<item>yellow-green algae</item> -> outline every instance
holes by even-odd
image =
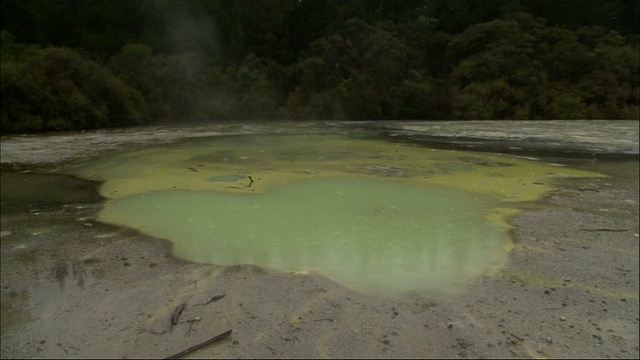
[[[99,159],[77,167],[77,173],[86,176],[99,176],[107,180],[100,192],[109,199],[99,217],[102,221],[128,226],[174,242],[174,255],[193,261],[227,265],[250,264],[290,271],[318,271],[358,291],[385,294],[407,291],[450,292],[482,273],[499,268],[505,261],[510,245],[505,218],[514,212],[513,203],[535,200],[554,187],[553,180],[558,178],[599,176],[592,173],[504,155],[448,150],[436,150],[413,145],[335,135],[310,134],[306,135],[263,135],[214,137],[149,148]]]
[[[128,195],[168,189],[211,190],[230,192],[264,192],[269,187],[307,178],[369,175],[396,178],[403,181],[424,185],[443,185],[477,193],[493,195],[506,202],[534,200],[553,188],[549,181],[555,178],[598,176],[590,172],[569,169],[535,161],[528,161],[509,156],[463,151],[428,149],[418,146],[375,140],[317,134],[313,135],[233,136],[201,139],[150,148],[111,156],[87,163],[76,169],[76,173],[87,176],[98,175],[107,180],[101,191],[104,196],[113,199]],[[255,181],[249,190],[244,186],[249,184],[248,180],[239,180],[233,184],[206,180],[213,177],[228,175],[250,175]]]

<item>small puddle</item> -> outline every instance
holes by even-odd
[[[100,221],[134,228],[153,236],[174,242],[173,255],[192,261],[226,265],[252,264],[287,271],[317,271],[349,287],[365,293],[388,295],[411,291],[449,294],[479,276],[503,265],[511,246],[505,216],[513,213],[513,203],[534,200],[553,188],[553,180],[559,178],[597,176],[593,173],[502,155],[424,148],[412,145],[323,134],[265,135],[214,137],[148,148],[133,152],[109,156],[83,164],[74,170],[77,175],[104,178],[101,194],[109,199],[99,216]]]

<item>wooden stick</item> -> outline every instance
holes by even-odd
[[[168,357],[165,359],[177,359],[194,351],[213,343],[217,341],[225,338],[229,336],[232,332],[231,328],[225,332],[218,335],[204,342],[191,347],[176,354]]]
[[[580,230],[585,231],[592,231],[596,232],[600,231],[619,232],[623,232],[631,230],[629,229],[620,229],[602,228],[591,229],[587,228],[579,228]]]
[[[187,300],[185,300],[176,307],[173,312],[171,316],[171,325],[175,325],[178,323],[179,319],[180,316],[186,306],[187,302]]]
[[[204,304],[207,305],[212,302],[216,301],[224,297],[225,295],[226,294],[222,294],[220,295],[216,295],[211,298],[207,303]]]

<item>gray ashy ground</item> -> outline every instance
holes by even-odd
[[[481,148],[485,150],[492,145],[513,152],[520,150],[546,151],[555,154],[583,153],[592,156],[599,154],[638,154],[639,121],[633,120],[589,120],[513,121],[496,120],[492,121],[389,121],[308,123],[300,122],[284,123],[270,122],[258,124],[244,123],[222,123],[166,126],[150,126],[77,132],[2,136],[0,143],[2,154],[0,160],[1,164],[50,164],[117,151],[126,151],[150,144],[167,143],[189,138],[231,135],[304,133],[305,129],[368,135],[375,131],[386,136],[402,138],[415,141],[459,146],[465,148]]]
[[[552,120],[544,121],[532,120],[528,121],[516,120],[510,121],[500,120],[488,121],[430,121],[426,122],[410,121],[377,122],[372,125],[382,129],[391,136],[405,137],[416,140],[429,141],[468,148],[480,147],[485,148],[493,146],[508,149],[513,152],[525,152],[532,151],[558,155],[582,154],[594,157],[600,154],[638,154],[638,120]]]
[[[392,299],[374,298],[358,294],[314,273],[303,275],[277,272],[248,266],[225,267],[184,262],[169,255],[170,243],[90,220],[100,205],[95,183],[64,176],[2,171],[1,289],[2,313],[1,356],[5,358],[100,357],[124,358],[169,356],[230,329],[234,332],[228,338],[193,353],[191,357],[463,357],[601,357],[638,358],[638,160],[617,161],[568,159],[568,164],[606,174],[610,177],[580,180],[557,184],[557,189],[541,201],[524,205],[528,209],[512,219],[515,246],[507,266],[495,276],[481,278],[457,297],[445,299],[414,295]],[[189,301],[178,325],[168,327],[172,310],[183,300]],[[52,190],[48,200],[33,195],[32,189],[43,184]],[[218,293],[226,296],[205,306],[205,302]]]

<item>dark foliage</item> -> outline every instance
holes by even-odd
[[[639,118],[638,0],[307,0],[173,0],[85,1],[5,0],[0,5],[2,20],[2,132],[84,129],[172,121],[259,119],[509,119]]]

